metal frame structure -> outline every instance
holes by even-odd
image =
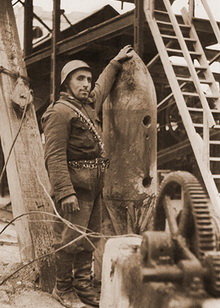
[[[136,51],[147,65],[155,84],[158,98],[158,120],[160,127],[158,134],[158,169],[169,169],[169,162],[174,158],[183,156],[186,157],[187,153],[191,153],[191,145],[187,139],[180,142],[175,141],[167,128],[166,118],[168,103],[162,100],[167,97],[166,93],[168,93],[166,76],[154,62],[155,58],[158,58],[157,50],[148,24],[145,19],[143,8],[143,1],[139,0],[130,0],[126,1],[135,4],[135,9],[120,16],[113,8],[106,7],[81,22],[73,25],[68,29],[64,31],[60,31],[60,16],[64,13],[60,6],[60,1],[54,0],[53,13],[53,25],[52,29],[38,16],[34,12],[33,0],[19,0],[24,6],[24,53],[28,74],[31,80],[36,99],[35,101],[37,114],[39,118],[51,100],[54,100],[56,96],[56,89],[59,82],[59,72],[62,65],[69,60],[76,58],[82,58],[94,67],[94,78],[98,75],[106,64],[117,52],[122,47],[127,44],[133,45]],[[189,7],[190,15],[201,42],[204,49],[210,45],[216,43],[216,37],[208,20],[200,19],[194,17],[194,0],[189,0]],[[33,43],[33,19],[36,18],[47,30],[50,36],[36,46]],[[207,49],[205,53],[209,56],[209,60],[213,58],[213,51]],[[216,80],[220,80],[219,74],[215,74]],[[163,19],[163,13],[154,13],[160,15]],[[182,168],[189,170],[189,165]],[[99,65],[97,67],[96,60],[98,58]],[[180,168],[179,164],[175,169]],[[183,162],[183,158],[178,160]]]

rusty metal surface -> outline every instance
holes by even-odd
[[[107,155],[110,159],[110,167],[106,173],[104,193],[105,200],[107,207],[113,211],[119,210],[114,215],[117,220],[119,214],[125,215],[127,208],[130,216],[135,217],[132,212],[149,205],[153,203],[156,192],[156,127],[157,123],[156,116],[156,98],[154,86],[151,77],[144,64],[134,51],[132,59],[124,63],[122,71],[119,74],[108,100],[105,104],[103,121],[104,125],[103,130],[104,141]],[[119,219],[117,225],[123,222]]]
[[[212,209],[207,196],[203,188],[195,177],[187,172],[179,171],[168,174],[162,181],[156,206],[155,219],[155,231],[144,233],[141,247],[143,280],[147,283],[158,282],[169,282],[174,284],[176,290],[171,299],[171,303],[180,290],[190,300],[185,307],[190,307],[195,300],[200,307],[207,297],[219,297],[220,293],[220,282],[219,278],[220,264],[219,242],[215,239],[219,239],[219,217],[215,216],[215,225],[212,219]],[[171,307],[165,305],[160,307]]]

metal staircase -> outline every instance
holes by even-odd
[[[153,5],[158,1],[144,0],[144,10],[148,24],[150,28],[171,90],[176,103],[189,139],[208,193],[212,204],[215,211],[220,215],[220,201],[219,197],[220,187],[220,95],[218,87],[193,23],[190,15],[185,8],[181,11],[182,17],[177,20],[177,16],[173,13],[171,4],[169,0],[161,0],[159,12]],[[178,56],[184,58],[184,64],[177,64],[172,61],[172,56]],[[216,36],[220,37],[219,31],[215,21],[212,17],[211,23]]]

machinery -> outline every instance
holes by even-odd
[[[219,227],[219,218],[212,212],[208,195],[199,182],[192,174],[182,171],[176,171],[168,174],[161,184],[155,212],[154,231],[144,233],[141,249],[144,267],[143,270],[144,281],[171,282],[180,284],[183,292],[189,295],[195,294],[200,297],[202,292],[204,296],[204,289],[210,295],[220,297],[220,274]]]
[[[178,142],[188,139],[193,151],[195,175],[186,171],[161,171],[164,176],[159,188],[154,215],[154,231],[144,232],[141,248],[143,267],[142,271],[145,282],[170,282],[180,285],[183,292],[187,295],[208,296],[220,297],[220,249],[219,245],[220,229],[220,201],[219,197],[220,163],[220,141],[219,137],[220,99],[218,84],[210,68],[212,61],[208,60],[193,24],[193,18],[186,9],[182,10],[180,20],[173,14],[170,0],[162,0],[158,11],[157,1],[145,1],[144,2],[144,10],[159,56],[152,62],[159,63],[165,72],[167,80],[168,95],[158,104],[159,108],[166,106],[166,122],[171,133]],[[218,42],[220,42],[220,32],[206,0],[202,2]],[[175,63],[171,60],[174,55],[179,57],[183,62]],[[159,11],[164,13],[163,18],[159,17]],[[213,60],[220,56],[217,52]],[[184,149],[184,142],[181,147]]]

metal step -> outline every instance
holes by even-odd
[[[189,107],[187,107],[189,111],[194,112],[201,112],[202,113],[204,111],[203,108]],[[212,113],[215,113],[220,115],[220,111],[219,111],[216,109],[210,109]]]
[[[156,21],[158,25],[164,25],[173,27],[172,23],[167,21],[164,21],[158,20]],[[186,29],[190,30],[190,26],[185,24],[179,24],[180,28],[185,29]]]
[[[193,126],[197,128],[203,128],[204,124],[203,126],[203,123],[193,123]]]
[[[178,40],[178,38],[179,37],[170,35],[162,34],[161,33],[162,38],[167,39],[171,39],[169,40],[175,39],[173,40]],[[184,40],[190,42],[196,43],[196,39],[192,38],[190,38],[184,37]]]
[[[176,54],[174,53],[179,54],[183,55],[181,54],[183,54],[182,50],[178,49],[168,48],[166,48],[167,51]],[[190,54],[195,56],[199,56],[198,57],[202,55],[202,54],[195,51],[189,51]]]
[[[194,68],[197,70],[207,70],[207,67],[206,66],[202,66],[194,65]],[[173,63],[172,64],[173,66],[187,68],[188,66],[183,64]]]
[[[210,161],[220,162],[220,157],[210,157]]]
[[[184,77],[178,77],[177,75],[177,80],[179,81],[190,82],[194,82],[194,80],[190,78]],[[211,84],[214,82],[205,79],[201,79],[199,80],[201,84]]]
[[[158,15],[163,14],[168,16],[168,12],[163,10],[159,10],[155,9],[154,12],[155,13],[160,14]]]
[[[220,175],[213,175],[213,179],[220,179]]]
[[[190,92],[183,92],[181,93],[185,96],[190,96],[199,97],[198,93]],[[216,99],[216,100],[220,98],[220,94],[219,96],[215,95],[213,95],[205,94],[205,97],[209,99]]]
[[[220,145],[220,140],[209,140],[209,144],[216,145]]]

